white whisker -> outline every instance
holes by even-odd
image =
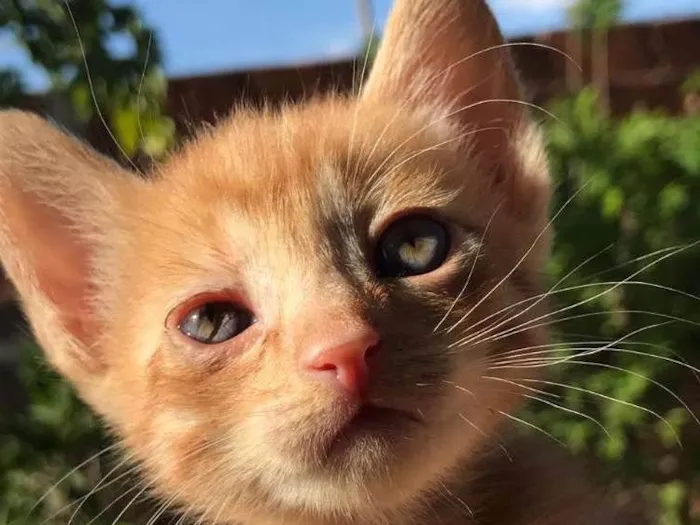
[[[558,439],[549,432],[539,427],[534,424],[520,418],[511,414],[498,410],[497,413],[509,419],[542,433],[556,442],[560,445],[565,447],[566,445],[562,441]]]
[[[140,172],[139,168],[126,152],[119,142],[109,126],[100,108],[97,98],[89,67],[87,60],[87,56],[78,25],[71,9],[69,0],[63,0],[65,6],[76,34],[82,58],[91,95],[96,112],[102,124],[119,151],[136,172]]]
[[[459,302],[469,285],[481,252],[481,249],[484,244],[485,239],[494,218],[503,204],[503,200],[496,208],[489,219],[480,240],[477,248],[477,252],[474,256],[470,270],[464,285],[442,318],[433,329],[433,333],[436,333],[452,312],[457,303]]]
[[[91,456],[72,469],[48,488],[32,507],[27,514],[26,519],[28,519],[34,511],[46,498],[50,493],[73,474],[104,454],[111,452],[118,448],[118,444],[113,444],[99,451],[95,454]]]
[[[535,238],[528,249],[509,272],[483,297],[463,315],[458,324],[467,318],[505,282],[506,282],[533,251],[542,237],[552,225],[557,218],[583,189],[581,188],[565,202],[545,226]],[[455,328],[451,327],[446,333],[450,333]]]
[[[527,394],[520,394],[521,396],[547,405],[565,412],[573,414],[584,418],[598,426],[610,439],[611,435],[601,422],[589,415],[539,397],[535,395]],[[514,381],[508,380],[504,378],[489,376],[483,376],[484,379],[489,379],[504,382],[511,385],[529,389],[526,385],[522,385]]]
[[[538,383],[573,390],[616,403],[636,409],[653,416],[665,425],[671,432],[679,447],[683,448],[681,441],[674,428],[663,416],[652,410],[642,406],[601,393],[572,385],[542,379],[524,378],[520,378],[516,380],[532,383]]]

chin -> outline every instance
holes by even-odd
[[[428,421],[413,412],[373,405],[369,405],[343,417],[325,418],[325,430],[304,433],[288,431],[289,435],[296,434],[294,441],[285,443],[279,456],[276,467],[261,472],[268,497],[276,501],[279,508],[320,517],[338,515],[361,517],[370,512],[392,512],[418,500],[416,495],[428,489],[449,470],[461,448],[455,444],[460,440],[456,427],[450,434],[445,432],[447,426],[435,421]]]

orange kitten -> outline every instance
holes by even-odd
[[[548,247],[549,180],[542,141],[529,116],[496,23],[482,0],[397,0],[373,71],[358,99],[333,97],[275,112],[240,112],[185,147],[147,180],[131,175],[35,116],[13,111],[0,113],[0,255],[47,357],[106,421],[141,465],[155,492],[211,522],[254,524],[342,524],[477,523],[485,525],[606,523],[607,511],[558,452],[507,438],[506,418],[523,400],[523,391],[508,385],[508,370],[489,371],[504,381],[484,379],[490,361],[501,353],[541,345],[547,334],[535,326],[502,339],[493,336],[543,313],[544,303],[535,300],[516,310],[506,308],[537,294]]]

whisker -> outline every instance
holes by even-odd
[[[170,507],[176,498],[172,497],[166,500],[160,505],[145,525],[154,525],[170,508]]]
[[[79,47],[81,51],[82,58],[91,95],[96,112],[100,120],[106,131],[122,155],[138,174],[142,172],[129,156],[119,142],[109,126],[100,108],[97,98],[90,72],[87,56],[78,25],[71,9],[69,0],[62,0],[65,6],[69,16],[78,40]]]
[[[56,482],[50,486],[31,508],[27,514],[25,520],[29,518],[29,517],[54,489],[55,489],[62,483],[68,479],[73,474],[101,456],[112,451],[120,447],[117,443],[115,443],[99,451],[88,458],[72,469]]]
[[[584,185],[567,200],[559,209],[532,242],[530,247],[509,272],[483,297],[463,316],[457,324],[461,323],[465,319],[470,315],[500,287],[504,282],[510,278],[513,274],[532,252],[541,238],[553,224],[556,219],[566,208],[578,194],[583,189]],[[447,331],[448,335],[455,328],[453,327]]]
[[[473,397],[476,397],[473,391],[470,390],[465,387],[454,382],[449,380],[443,380],[442,382],[459,390]]]
[[[439,483],[443,489],[449,496],[452,500],[456,500],[468,513],[469,517],[473,519],[475,515],[471,508],[465,503],[463,499],[456,495],[451,491],[449,489],[441,480]]]
[[[600,353],[604,351],[608,348],[614,347],[619,344],[645,331],[652,330],[661,326],[667,325],[671,322],[667,322],[663,323],[659,323],[652,325],[645,326],[637,329],[631,332],[625,334],[619,338],[613,341],[611,341],[599,347],[595,347],[591,353],[585,353],[575,356],[578,357],[589,355],[594,355]]]
[[[499,353],[497,357],[504,362],[508,361],[511,356],[519,357],[523,356],[544,355],[551,353],[558,353],[567,352],[572,350],[576,351],[593,345],[604,345],[610,342],[610,339],[592,340],[585,339],[588,336],[568,333],[564,334],[560,333],[560,335],[565,335],[570,338],[577,336],[583,340],[573,341],[558,341],[524,347]],[[645,346],[670,351],[666,346],[640,341],[619,341],[618,344],[628,345]]]
[[[130,494],[134,492],[139,490],[140,486],[141,485],[137,484],[127,489],[113,500],[107,505],[98,513],[88,521],[86,525],[90,525],[94,523],[110,509],[120,501],[125,498]],[[137,491],[137,497],[142,493]],[[130,500],[135,502],[135,499]]]
[[[425,81],[422,92],[429,92],[433,90],[436,83],[449,74],[451,70],[460,65],[481,55],[491,52],[514,47],[531,47],[543,49],[554,52],[564,57],[576,67],[580,71],[582,71],[582,67],[573,57],[562,50],[552,46],[540,43],[526,42],[510,42],[501,44],[489,46],[456,61],[436,73]],[[485,81],[469,88],[455,98],[460,98],[484,84]]]
[[[150,487],[150,484],[146,484],[128,503],[120,512],[113,521],[111,525],[117,525],[118,523],[131,506],[136,502],[138,498],[142,496]],[[87,524],[90,525],[92,521]]]
[[[190,512],[191,512],[191,507],[185,511],[181,513],[181,515],[175,524],[176,525],[182,525],[185,520]]]
[[[668,353],[678,360],[680,365],[693,375],[696,381],[700,384],[700,371],[695,369],[682,355],[665,345],[658,344],[645,341],[627,341],[620,343],[627,346],[646,347]],[[568,344],[586,344],[585,340],[589,336],[581,334],[568,332],[564,333],[560,332],[560,335],[569,339],[577,338],[579,342],[573,341],[566,342]],[[657,354],[647,353],[647,357],[659,357]],[[608,341],[599,342],[595,341],[589,344],[603,344]]]
[[[534,307],[543,300],[554,295],[602,285],[618,283],[618,281],[607,283],[594,283],[558,288],[564,282],[587,264],[613,246],[611,244],[589,257],[560,279],[550,289],[543,293],[528,297],[519,301],[512,303],[505,307],[481,319],[470,325],[469,330],[472,330],[498,315],[505,314],[519,306],[535,301]],[[641,260],[662,253],[679,248],[679,246],[662,249],[638,258]],[[629,283],[642,284],[652,286],[661,286],[651,283],[647,283],[635,281],[629,281]],[[634,259],[619,265],[614,269],[622,267],[635,261]],[[665,288],[670,291],[676,291],[675,289],[667,287]],[[521,314],[508,319],[511,320],[520,316]],[[499,322],[495,321],[490,327]],[[461,320],[455,324],[461,323]]]
[[[494,437],[488,435],[480,428],[468,418],[464,414],[460,413],[459,416],[465,422],[485,439],[491,439]],[[503,444],[499,442],[499,447],[504,453],[510,462],[512,463],[513,459],[507,449]]]
[[[628,354],[642,356],[653,359],[664,361],[681,366],[683,368],[695,374],[700,374],[700,368],[695,367],[686,361],[672,358],[666,356],[633,350],[625,348],[610,347],[605,349],[606,352]],[[550,361],[546,361],[546,366],[553,366],[568,363],[571,359],[561,358],[554,362]],[[598,353],[602,350],[595,348],[594,351],[585,351],[578,355],[572,356],[572,358],[585,357]],[[535,367],[530,365],[525,365],[517,368],[522,368]],[[545,358],[540,358],[544,360]]]
[[[153,38],[153,33],[149,32],[146,54],[140,80],[138,86],[136,103],[137,111],[137,124],[140,136],[143,141],[145,137],[142,125],[141,116],[141,103],[142,91],[145,81],[146,74],[148,69],[148,64],[150,56]]]
[[[462,297],[469,285],[479,257],[487,234],[494,218],[503,204],[503,200],[496,208],[492,214],[485,228],[477,248],[477,252],[474,256],[470,270],[465,283],[445,314],[433,329],[433,333],[436,333],[452,312],[456,305]]]
[[[537,301],[523,311],[526,312],[531,308],[535,307],[542,301],[554,293],[556,288],[577,271],[600,255],[606,250],[610,248],[608,246],[599,252],[591,256],[568,273],[546,292],[511,304],[471,325],[468,329],[472,330],[476,327],[484,323],[493,317],[512,310],[518,306],[525,304],[534,300]],[[448,334],[452,331],[468,317],[464,316],[454,324],[447,332]],[[522,312],[517,315],[522,315]]]
[[[88,493],[71,504],[79,503],[78,505],[69,519],[68,525],[70,525],[77,516],[85,503],[93,496],[99,492],[104,490],[118,481],[138,470],[138,466],[133,466],[123,473],[106,483],[107,479],[119,468],[125,465],[128,461],[128,459],[124,459],[123,461],[104,476],[102,478]]]
[[[573,304],[569,305],[527,321],[514,328],[519,328],[562,313],[584,305],[596,300],[610,293],[616,289],[628,283],[634,283],[638,285],[642,285],[640,281],[632,281],[632,279],[641,273],[670,257],[698,245],[700,240],[688,245],[680,248],[672,252],[662,256],[634,272],[624,280],[610,283],[604,283],[593,285],[580,285],[574,289],[592,286],[605,286],[610,285],[610,287],[597,294]],[[461,346],[482,335],[483,334],[477,334],[462,339],[451,345],[453,346]],[[647,286],[676,292],[675,289],[652,283],[644,283],[643,286]],[[487,333],[497,328],[507,321],[503,321],[500,325],[488,329]],[[686,294],[691,298],[696,299],[700,301],[700,298],[691,294]],[[685,295],[685,292],[677,291],[680,293]],[[519,317],[516,314],[515,318]]]
[[[580,72],[584,71],[582,67],[571,55],[560,49],[546,44],[531,42],[508,42],[502,44],[490,46],[483,49],[459,60],[447,67],[441,74],[448,73],[451,69],[467,61],[492,51],[516,47],[533,47],[548,50],[560,55],[577,67]]]
[[[565,412],[573,414],[584,418],[595,424],[597,426],[610,438],[611,436],[609,432],[601,422],[589,415],[558,404],[531,394],[520,394],[521,396],[547,405]],[[513,381],[498,377],[484,376],[485,379],[490,379],[504,382],[511,385],[526,388],[526,386]]]
[[[412,140],[431,127],[441,122],[468,110],[473,109],[485,104],[494,103],[511,103],[539,110],[556,121],[560,121],[560,119],[550,112],[543,108],[535,104],[515,99],[487,99],[465,105],[447,113],[427,123],[409,136],[393,149],[369,176],[368,181],[373,181],[381,172],[381,171],[394,156],[398,152]],[[576,193],[578,193],[584,188],[579,188]]]
[[[668,322],[674,321],[696,327],[700,327],[700,323],[671,315],[658,312],[639,310],[614,309],[602,312],[592,312],[564,317],[527,326],[530,323],[524,323],[521,325],[493,335],[488,338],[474,342],[470,342],[470,345],[482,344],[488,342],[498,341],[537,328],[549,327],[573,320],[582,319],[599,316],[606,316],[612,314],[621,314],[632,315],[637,314],[664,319]],[[655,328],[660,325],[654,325]]]
[[[483,54],[511,47],[532,47],[544,49],[560,54],[576,66],[582,72],[582,67],[568,54],[562,50],[545,44],[526,42],[512,42],[487,47],[454,62],[426,80],[421,91],[427,94],[434,89],[436,83],[448,75],[452,69],[462,64]],[[454,100],[448,105],[453,105],[459,100],[487,82],[484,79],[483,81],[464,90],[454,97]],[[540,106],[522,101],[518,101],[530,105],[535,109],[542,111],[555,120],[562,122],[557,117],[545,110]]]
[[[610,364],[604,363],[573,360],[568,362],[576,365],[591,366],[613,370],[622,372],[644,380],[649,383],[654,385],[663,390],[671,396],[677,401],[698,425],[700,425],[700,419],[685,401],[679,395],[669,388],[661,383],[647,376],[637,372]]]
[[[541,428],[536,425],[516,416],[500,410],[497,410],[497,413],[511,420],[521,424],[527,427],[535,430],[545,435],[556,442],[560,445],[565,447],[566,445],[564,443],[549,432]],[[484,376],[485,379],[489,377]]]
[[[138,465],[134,464],[126,470],[108,482],[106,481],[120,469],[126,466],[135,459],[134,453],[124,453],[120,461],[103,476],[101,478],[89,492],[81,498],[85,503],[91,496],[115,483],[119,480],[138,470]],[[82,502],[76,510],[68,525],[70,525],[71,520],[80,509],[82,505]]]
[[[437,150],[446,145],[462,140],[467,137],[473,135],[483,132],[497,130],[502,130],[505,128],[499,127],[481,127],[483,128],[478,128],[467,131],[459,135],[424,148],[412,153],[406,157],[402,158],[397,164],[391,166],[390,170],[385,173],[388,176],[397,171],[407,163],[414,159],[419,157],[426,153]]]
[[[594,340],[590,341],[578,342],[572,343],[560,341],[523,347],[512,350],[501,352],[495,357],[499,358],[490,362],[494,363],[503,364],[518,360],[524,357],[528,358],[539,355],[546,355],[552,353],[559,353],[566,352],[572,349],[579,351],[580,347],[589,348],[593,345],[603,345],[609,343],[609,340]]]
[[[592,396],[633,408],[637,409],[656,418],[661,422],[669,429],[677,443],[679,448],[683,448],[681,441],[675,430],[668,420],[654,411],[645,407],[626,401],[595,391],[562,383],[542,379],[524,378],[520,378],[516,380],[532,383],[538,383],[572,390],[588,394]],[[490,376],[483,376],[487,378]]]
[[[78,506],[71,515],[67,525],[70,525],[73,520],[84,504],[91,496],[116,482],[121,479],[131,471],[130,470],[114,479],[97,491],[94,486],[89,493],[75,500],[71,501],[54,512],[42,521],[40,525],[46,525],[62,514],[78,504]],[[122,461],[113,469],[100,479],[98,486],[111,476],[115,471],[117,469],[124,465],[125,461]]]

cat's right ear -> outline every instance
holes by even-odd
[[[0,260],[17,292],[31,327],[52,364],[65,376],[83,381],[100,374],[104,364],[99,347],[103,317],[97,298],[100,279],[96,272],[97,262],[110,242],[118,220],[119,203],[135,179],[111,162],[39,117],[15,110],[0,112]]]
[[[473,161],[490,192],[506,197],[506,208],[519,219],[540,228],[547,222],[550,187],[544,143],[529,114],[529,106],[526,101],[506,43],[495,19],[485,0],[395,0],[376,59],[362,93],[363,101],[380,105],[392,104],[419,110],[435,123],[445,122],[460,135],[459,144],[467,157]]]

